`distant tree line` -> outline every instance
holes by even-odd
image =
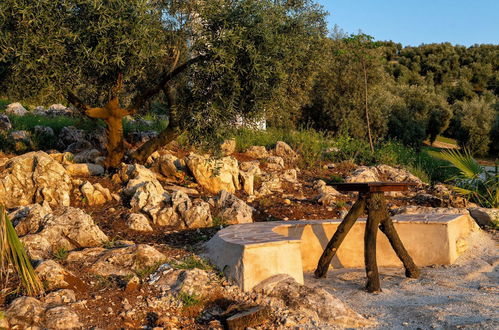
[[[169,116],[170,128],[130,156],[142,161],[156,147],[169,141],[185,131],[193,142],[221,139],[240,117],[250,121],[265,118],[269,125],[290,127],[309,126],[336,135],[346,135],[376,143],[385,139],[395,139],[419,148],[425,139],[432,141],[440,134],[453,137],[476,154],[497,153],[498,146],[499,45],[453,46],[447,43],[405,47],[393,42],[377,42],[365,34],[346,35],[338,29],[327,31],[326,12],[313,0],[215,0],[211,1],[145,0],[120,1],[116,0],[5,0],[0,3],[0,94],[13,99],[44,103],[58,101],[71,103],[89,117],[105,119],[114,145],[107,148],[115,156],[109,166],[119,163],[125,151],[120,121],[123,116],[142,114],[153,110]]]

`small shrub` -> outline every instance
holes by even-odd
[[[57,251],[53,252],[53,257],[58,260],[62,261],[67,259],[68,255],[68,250],[64,248],[59,248]]]
[[[163,264],[165,262],[157,262],[153,264],[153,265],[142,268],[135,270],[136,275],[141,279],[147,278],[147,277],[155,272],[159,267],[159,266]]]
[[[213,226],[216,227],[223,227],[227,225],[227,220],[222,217],[218,216],[214,216],[212,220],[213,222]]]
[[[186,308],[199,304],[201,301],[201,297],[195,294],[190,294],[186,292],[182,291],[180,291],[177,296],[178,298],[182,303],[184,308]]]

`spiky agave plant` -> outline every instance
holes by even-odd
[[[454,184],[453,189],[460,194],[466,196],[471,200],[479,204],[484,207],[490,207],[495,208],[499,207],[499,175],[497,165],[496,165],[494,173],[487,171],[485,167],[481,165],[474,159],[469,150],[463,150],[462,152],[458,150],[449,149],[441,152],[430,152],[431,156],[450,162],[452,166],[456,168],[459,172],[456,176],[450,179]]]
[[[23,246],[11,222],[8,217],[4,206],[0,204],[0,280],[3,286],[5,287],[9,280],[9,265],[11,265],[19,277],[22,287],[24,288],[27,295],[38,295],[44,293],[43,285],[34,270]]]

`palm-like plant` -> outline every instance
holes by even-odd
[[[452,166],[456,168],[459,172],[455,177],[451,178],[454,183],[453,189],[458,193],[463,195],[475,202],[484,207],[495,208],[499,207],[499,175],[497,165],[496,165],[494,173],[490,173],[486,168],[478,163],[472,156],[469,150],[460,151],[455,149],[450,149],[440,152],[430,152],[431,156],[450,162]]]
[[[27,295],[37,295],[43,293],[43,285],[34,270],[23,246],[13,226],[6,213],[4,206],[0,204],[0,280],[3,287],[6,287],[9,281],[10,267],[11,265],[19,277],[22,287],[24,288]]]

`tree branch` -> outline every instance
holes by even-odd
[[[163,74],[159,82],[154,86],[150,88],[145,90],[141,93],[135,96],[132,100],[131,105],[129,108],[129,113],[134,113],[138,111],[148,100],[159,93],[168,82],[187,69],[194,64],[202,61],[210,57],[208,55],[201,55],[194,58],[190,59],[184,63],[175,68],[175,69]]]

